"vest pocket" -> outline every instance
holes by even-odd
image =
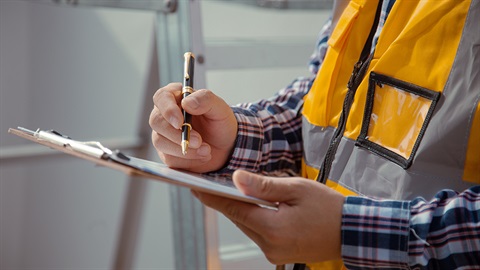
[[[440,93],[406,82],[387,76],[373,72],[370,75],[365,109],[361,131],[357,139],[356,144],[393,162],[405,169],[410,167],[416,151],[434,110],[436,104],[440,96]]]

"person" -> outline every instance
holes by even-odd
[[[204,204],[221,212],[260,247],[269,261],[275,264],[305,263],[312,269],[460,269],[480,269],[480,75],[480,33],[477,26],[480,16],[480,1],[470,0],[426,1],[396,0],[353,0],[336,2],[333,16],[322,29],[310,66],[313,75],[309,78],[298,78],[270,99],[230,106],[208,89],[200,89],[181,101],[181,84],[173,83],[158,90],[153,97],[154,105],[150,118],[153,143],[162,161],[169,166],[201,173],[232,174],[233,183],[245,194],[278,203],[278,211],[198,192],[192,192]],[[190,145],[187,155],[182,155],[180,146],[181,108],[193,115]],[[296,264],[298,270],[306,265]]]

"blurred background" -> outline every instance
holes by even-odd
[[[150,145],[148,130],[148,113],[152,107],[151,96],[162,83],[177,80],[178,66],[167,71],[169,63],[183,65],[183,57],[174,58],[185,47],[192,46],[199,62],[199,86],[208,87],[231,104],[269,97],[297,77],[310,75],[307,66],[319,31],[329,15],[332,2],[328,0],[179,0],[178,6],[171,7],[172,1],[165,1],[0,0],[0,269],[203,269],[273,269],[256,245],[243,235],[231,222],[211,211],[177,202],[189,195],[164,183],[142,179],[132,179],[119,172],[60,154],[7,133],[8,128],[20,126],[32,129],[54,129],[80,140],[100,140],[110,147],[123,149],[129,153],[159,161]],[[189,218],[202,223],[186,230],[178,223]],[[187,252],[190,241],[195,242],[193,255]],[[181,20],[190,20],[190,26],[183,28]],[[198,257],[189,264],[181,264],[194,256]],[[182,17],[171,19],[182,11]],[[178,42],[188,45],[178,48]],[[170,71],[176,75],[161,75]]]

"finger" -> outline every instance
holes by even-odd
[[[227,203],[232,200],[221,197],[209,194],[193,190],[192,189],[192,194],[203,203],[203,204],[220,212],[218,206],[225,205],[223,204]],[[237,220],[231,219],[227,216],[233,224],[234,224],[260,247],[265,246],[265,240],[263,236]],[[258,208],[258,206],[254,206],[252,207]],[[238,202],[242,205],[244,203]]]
[[[209,145],[203,142],[199,147],[195,148],[189,148],[189,151],[184,155],[181,150],[180,143],[172,141],[160,134],[152,130],[152,141],[155,148],[159,154],[161,153],[166,158],[162,159],[167,165],[171,165],[180,163],[184,160],[199,160],[199,163],[205,163],[211,159],[211,149]],[[186,166],[182,166],[183,168],[187,168]]]
[[[263,250],[266,243],[267,242],[263,236],[263,235],[260,234],[246,226],[237,222],[232,221],[233,224],[238,228],[249,238],[254,242],[256,243],[258,247],[259,247]]]
[[[270,263],[278,265],[288,263],[294,262],[291,255],[293,254],[290,248],[292,248],[293,244],[288,248],[283,247],[271,242],[271,240],[267,238],[266,234],[261,234],[244,225],[237,222],[232,221],[234,224],[254,242],[255,242],[262,251]]]
[[[174,169],[178,169],[185,170],[195,173],[202,173],[204,172],[203,168],[210,162],[211,158],[212,157],[208,157],[204,159],[206,160],[198,159],[188,159],[180,157],[167,155],[160,153],[158,153],[164,163],[169,167]]]
[[[211,91],[207,89],[202,89],[194,92],[184,99],[181,102],[182,107],[189,113],[193,115],[203,115],[211,120],[224,120],[228,115],[224,112],[230,109],[229,105],[222,99],[216,95]]]
[[[233,181],[237,188],[245,194],[251,196],[273,202],[282,202],[287,203],[298,198],[297,189],[298,185],[293,184],[294,182],[293,178],[276,178],[264,176],[241,170],[234,171],[233,177]]]
[[[155,106],[158,110],[160,114],[176,129],[180,129],[183,121],[183,115],[179,106],[181,98],[181,90],[182,86],[181,83],[171,83],[164,87],[159,89],[154,95],[153,100]]]
[[[235,222],[239,223],[244,224],[246,219],[244,216],[244,213],[248,213],[257,209],[263,209],[259,207],[259,206],[220,196],[198,191],[192,191],[196,198],[197,198],[205,205],[222,213],[228,218]],[[266,211],[272,211],[271,209]]]
[[[174,130],[180,134],[180,130],[175,128],[166,120],[157,107],[154,107],[151,112],[150,115],[149,120],[149,124],[152,129],[158,133],[165,134],[168,132],[172,132]]]
[[[155,107],[152,111],[149,121],[152,130],[177,145],[180,150],[181,136],[181,130],[175,128],[167,121],[163,117],[159,112],[158,108]],[[195,149],[199,148],[202,144],[202,139],[200,134],[195,130],[191,130],[189,144],[189,148]],[[164,143],[162,139],[159,143]]]
[[[275,216],[279,212],[269,209],[262,208],[257,205],[223,197],[197,191],[191,192],[205,205],[218,211],[228,218],[237,225],[241,225],[261,235],[266,234],[269,230],[270,226],[270,222],[275,220]]]
[[[238,219],[238,215],[231,215],[229,211],[225,211],[223,206],[227,205],[227,208],[232,206],[228,206],[230,199],[226,199],[218,196],[203,193],[195,191],[191,191],[195,196],[206,205],[219,211],[223,214],[253,241],[257,244],[271,263],[276,264],[286,263],[290,257],[290,252],[281,247],[277,246],[270,237],[280,230],[266,226],[269,222],[279,223],[264,214],[275,211],[260,208],[260,207],[253,205],[247,205],[247,207],[242,210],[239,208],[234,211],[242,211],[249,214],[252,211],[260,211],[264,216],[254,217],[250,220],[255,220],[259,222],[253,223],[246,222]],[[245,203],[240,202],[233,204],[237,206],[244,204]]]

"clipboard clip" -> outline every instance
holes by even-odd
[[[111,150],[103,146],[100,142],[96,141],[77,141],[54,130],[45,131],[38,129],[35,131],[30,130],[22,127],[18,127],[18,129],[28,134],[37,138],[37,139],[47,141],[53,144],[58,145],[64,147],[68,147],[75,151],[94,157],[104,159],[108,159],[113,153]]]

